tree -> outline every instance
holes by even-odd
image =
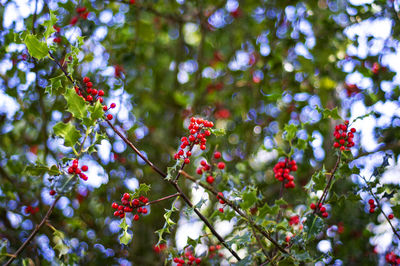
[[[398,220],[400,216],[398,182],[392,178],[400,148],[398,140],[398,101],[400,93],[396,76],[395,54],[398,48],[399,18],[397,1],[378,1],[361,3],[341,1],[116,1],[35,1],[22,4],[17,1],[3,1],[0,9],[3,19],[1,26],[0,174],[2,204],[0,209],[1,259],[3,263],[56,264],[187,265],[192,264],[283,265],[321,263],[340,265],[400,264]]]

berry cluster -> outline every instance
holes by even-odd
[[[390,252],[385,255],[385,258],[386,262],[391,264],[392,265],[400,265],[400,257],[396,255],[393,251]]]
[[[222,214],[224,211],[224,209],[225,201],[221,198],[225,196],[223,194],[222,192],[218,192],[217,196],[216,196],[219,201],[219,203],[223,205],[223,207],[220,207],[219,210]]]
[[[34,209],[31,205],[28,205],[24,210],[25,214],[34,214],[38,212],[39,211],[39,207],[35,207]]]
[[[291,226],[294,225],[298,225],[300,221],[299,216],[297,215],[290,217],[289,223]]]
[[[190,134],[188,137],[181,137],[181,143],[179,151],[174,155],[174,159],[176,160],[184,158],[184,164],[190,164],[190,159],[188,158],[192,155],[191,151],[194,145],[199,144],[201,150],[206,150],[206,137],[210,136],[211,132],[207,129],[214,126],[213,122],[200,118],[196,118],[192,117],[190,120],[190,123],[188,127]]]
[[[79,177],[85,181],[89,180],[88,179],[87,175],[81,172],[85,172],[88,171],[88,166],[84,165],[80,168],[78,167],[78,163],[79,163],[77,159],[74,159],[72,163],[72,166],[69,167],[67,171],[68,171],[69,174],[75,174],[79,175]]]
[[[190,248],[186,248],[185,252],[183,256],[173,258],[173,262],[174,262],[178,265],[176,266],[191,265],[194,263],[199,264],[201,263],[201,258],[196,258],[193,254],[192,250]]]
[[[341,151],[348,150],[355,145],[353,140],[354,134],[357,130],[354,128],[350,128],[352,129],[348,130],[349,121],[347,119],[343,124],[337,125],[335,128],[334,134],[333,134],[336,140],[333,145],[336,148],[340,148]]]
[[[155,253],[159,253],[166,249],[167,247],[165,243],[160,243],[162,244],[156,245],[153,246],[153,250]]]
[[[212,172],[211,165],[206,162],[208,161],[202,160],[200,163],[201,166],[198,167],[196,171],[197,174],[201,175],[204,173],[202,172],[207,173],[207,176],[206,181],[210,184],[212,184],[215,180],[215,179],[212,174]],[[225,167],[226,166],[224,162],[218,162],[217,165],[218,169],[223,170]],[[216,159],[220,159],[221,157],[221,153],[218,151],[217,150],[214,154],[214,158]]]
[[[297,171],[297,165],[295,161],[293,160],[289,161],[288,157],[283,161],[279,162],[275,165],[273,169],[275,176],[276,179],[282,182],[286,182],[284,186],[286,187],[284,188],[293,188],[295,187],[294,178],[293,176],[289,174],[292,170],[293,172]]]
[[[89,77],[83,77],[83,82],[85,85],[82,90],[79,87],[75,87],[75,89],[76,93],[80,96],[86,101],[90,103],[92,103],[98,100],[101,104],[105,100],[101,97],[105,95],[104,91],[93,88],[93,83],[91,82]],[[105,104],[103,107],[103,111],[106,112],[110,109],[112,109],[116,107],[116,103],[111,103],[110,107],[108,108]],[[108,121],[113,119],[113,115],[108,113],[107,117]]]
[[[130,213],[134,211],[135,208],[137,213],[133,216],[133,220],[135,221],[139,220],[139,214],[147,214],[148,211],[147,208],[141,208],[144,206],[149,202],[147,197],[141,196],[137,198],[130,200],[131,196],[129,193],[124,193],[123,197],[121,199],[122,205],[119,205],[115,202],[112,203],[112,208],[117,210],[114,212],[114,216],[117,217],[123,218],[125,217],[125,213]]]
[[[369,206],[369,213],[374,213],[375,211],[375,207],[376,207],[374,199],[370,199],[368,200]]]
[[[70,25],[74,25],[78,22],[79,18],[79,17],[83,19],[84,20],[86,20],[89,14],[89,13],[86,8],[87,7],[80,7],[76,8],[76,13],[77,11],[78,15],[73,17],[72,18],[70,22]]]
[[[327,218],[329,215],[326,209],[326,207],[324,207],[320,202],[319,206],[319,210],[321,214],[321,215],[323,218]],[[315,210],[317,206],[315,205],[317,204],[311,203],[310,206],[311,209],[314,210]]]
[[[223,257],[224,255],[222,253],[218,253],[218,249],[219,250],[222,248],[221,245],[212,245],[210,246],[209,247],[209,257],[210,259],[214,257],[218,254],[219,257]]]
[[[53,40],[54,43],[61,43],[61,37],[59,35],[61,28],[56,26],[57,25],[53,25],[53,29],[57,32],[56,33],[55,32],[56,36]]]

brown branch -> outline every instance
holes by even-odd
[[[375,153],[384,151],[391,150],[398,148],[400,148],[400,142],[395,142],[379,148],[376,150],[368,152],[362,152],[360,153],[352,159],[354,160],[358,159],[362,157],[367,156],[371,154],[375,154]]]
[[[19,255],[32,240],[39,231],[42,226],[44,225],[51,214],[56,204],[61,197],[62,196],[58,196],[50,207],[46,214],[43,218],[39,225],[37,225],[30,235],[18,249],[7,262],[4,266],[7,266],[11,264],[14,260],[14,259],[18,257]]]
[[[216,196],[221,199],[237,213],[250,223],[256,229],[283,253],[288,255],[288,252],[284,249],[261,227],[253,221],[253,219],[243,212],[231,201],[225,198],[224,196],[218,195],[218,191],[217,191],[211,186],[199,181],[185,172],[186,171],[181,171],[181,173],[184,177],[201,186]]]
[[[147,203],[136,206],[134,206],[135,209],[141,207],[150,205],[161,202],[162,201],[175,197],[180,196],[180,193],[179,192],[168,196],[163,197],[159,199],[147,202]]]

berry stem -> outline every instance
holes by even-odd
[[[39,231],[43,225],[44,225],[54,209],[56,204],[61,197],[61,195],[57,197],[52,204],[46,214],[41,221],[35,228],[29,236],[24,242],[18,249],[11,257],[4,266],[7,266],[11,264],[19,255],[32,240]]]
[[[380,202],[372,190],[372,189],[369,185],[367,180],[362,176],[360,174],[360,176],[365,182],[368,190],[371,195],[374,199],[379,209],[384,216],[385,218],[388,222],[393,232],[400,241],[400,236],[395,228],[388,217],[383,210],[382,206]]]

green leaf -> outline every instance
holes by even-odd
[[[317,172],[313,174],[312,179],[313,183],[314,181],[314,187],[313,185],[314,190],[323,190],[325,188],[326,182],[326,175],[324,167],[322,170]]]
[[[256,191],[257,190],[253,189],[250,191],[246,191],[241,195],[243,200],[240,205],[242,209],[247,209],[254,205],[257,201]]]
[[[338,108],[336,106],[335,108],[331,110],[326,108],[327,109],[321,109],[320,107],[316,106],[316,110],[323,115],[323,118],[331,118],[337,120],[342,119],[338,112]]]
[[[98,100],[93,106],[89,106],[88,109],[90,113],[90,118],[86,119],[84,119],[84,124],[87,126],[91,126],[95,125],[96,121],[104,116],[104,113],[102,105]]]
[[[56,32],[54,28],[52,27],[56,24],[57,20],[57,17],[55,15],[53,10],[50,10],[50,19],[45,21],[42,25],[46,28],[44,35],[45,39],[47,40],[50,35],[55,32]]]
[[[69,147],[73,147],[78,141],[81,137],[80,133],[71,122],[66,124],[62,122],[58,122],[53,128],[55,135],[64,138],[64,145]]]
[[[28,49],[29,54],[39,60],[40,60],[48,55],[49,51],[49,50],[46,43],[41,41],[39,41],[35,35],[29,34],[25,37],[25,38],[24,42]]]
[[[146,194],[150,191],[151,187],[152,186],[142,183],[141,183],[139,187],[139,188],[136,189],[134,193],[133,193],[131,197],[134,198],[136,198],[144,194]]]
[[[287,124],[284,126],[284,130],[286,131],[285,137],[284,135],[285,140],[289,141],[293,140],[296,136],[298,129],[296,125],[292,124],[288,125]]]
[[[46,92],[53,95],[57,95],[64,94],[65,90],[63,84],[62,86],[62,81],[66,79],[65,78],[64,74],[59,75],[59,76],[52,78],[49,79],[51,84],[46,87]]]
[[[393,213],[395,217],[400,217],[400,205],[395,205],[397,206],[393,206],[392,209]]]
[[[319,217],[313,214],[309,214],[308,216],[307,214],[307,219],[304,224],[304,233],[305,231],[307,235],[307,239],[312,239],[314,238],[323,230],[324,224],[323,220]]]
[[[33,176],[41,176],[47,173],[51,176],[60,175],[61,173],[56,165],[49,167],[45,165],[39,164],[35,165],[29,165],[25,167],[24,172],[25,174]]]
[[[132,238],[132,233],[131,235],[128,231],[129,226],[126,222],[126,221],[125,217],[121,222],[119,226],[119,227],[123,229],[123,233],[119,238],[120,243],[126,245],[130,242]]]
[[[267,214],[274,215],[278,214],[280,207],[281,206],[277,205],[269,206],[267,202],[265,205],[260,208],[259,209],[259,217],[263,219],[264,219]]]
[[[86,103],[84,99],[78,95],[76,93],[74,89],[67,89],[64,95],[67,101],[68,106],[67,110],[71,113],[72,113],[75,118],[81,119],[86,118],[88,108]]]
[[[221,128],[219,129],[215,129],[211,128],[209,129],[211,133],[218,137],[219,136],[225,136],[226,134],[226,133],[225,129]]]
[[[179,168],[180,170],[181,160],[176,160],[175,165],[171,167],[167,167],[167,177],[164,179],[168,180],[172,180],[177,175]]]

